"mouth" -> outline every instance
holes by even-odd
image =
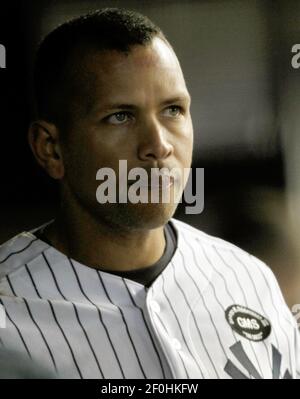
[[[151,182],[150,184],[144,185],[142,183],[141,187],[147,187],[150,189],[167,189],[174,185],[174,178],[170,177],[171,178],[163,179],[162,178],[162,182],[156,181]]]
[[[149,178],[149,182],[147,179],[146,181],[140,180],[138,182],[140,187],[142,188],[155,189],[155,190],[160,189],[164,190],[168,189],[173,186],[175,182],[175,178],[173,176],[169,176],[165,175],[163,176],[159,175],[161,176],[154,176],[154,178],[153,179]],[[130,186],[135,183],[138,183],[136,182],[130,182],[129,185]]]

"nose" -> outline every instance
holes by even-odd
[[[174,150],[173,146],[168,140],[167,135],[168,133],[164,127],[157,121],[150,121],[142,127],[143,131],[142,133],[142,137],[140,141],[138,149],[138,153],[139,159],[147,161],[160,160],[168,158],[172,154]]]

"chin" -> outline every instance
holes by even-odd
[[[163,226],[171,219],[175,212],[177,206],[172,205],[168,204],[136,204],[140,206],[131,213],[136,222],[136,224],[142,228],[154,229]]]
[[[159,203],[155,204],[153,203],[143,204],[140,203],[136,204],[112,204],[104,206],[103,205],[98,208],[97,213],[98,219],[100,223],[104,223],[112,229],[128,231],[136,230],[155,229],[164,226],[173,216],[177,207],[177,204],[163,204]]]

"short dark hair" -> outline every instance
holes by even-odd
[[[36,56],[34,72],[34,80],[37,117],[59,124],[62,118],[62,110],[67,103],[64,103],[65,95],[66,81],[70,79],[72,64],[68,63],[72,55],[80,48],[103,50],[115,50],[126,53],[129,53],[132,46],[137,45],[146,45],[156,36],[166,39],[160,28],[158,27],[146,17],[136,12],[117,8],[104,8],[79,17],[64,23],[51,32],[44,38],[39,47]]]

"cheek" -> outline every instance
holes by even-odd
[[[192,158],[193,144],[193,127],[191,121],[187,121],[186,125],[183,128],[179,137],[178,140],[176,147],[177,147],[178,157],[183,168],[189,168],[191,165]]]
[[[69,145],[66,160],[66,182],[83,196],[87,196],[91,198],[95,197],[99,182],[96,178],[98,170],[102,168],[112,168],[118,176],[120,149],[118,145],[110,146],[102,140],[95,139],[93,135],[89,140],[85,139]]]
[[[84,140],[79,137],[78,139],[73,138],[66,143],[64,154],[65,178],[66,182],[70,185],[77,189],[81,188],[85,190],[89,187],[92,187],[95,179],[99,158],[93,146],[89,145],[88,141]]]

